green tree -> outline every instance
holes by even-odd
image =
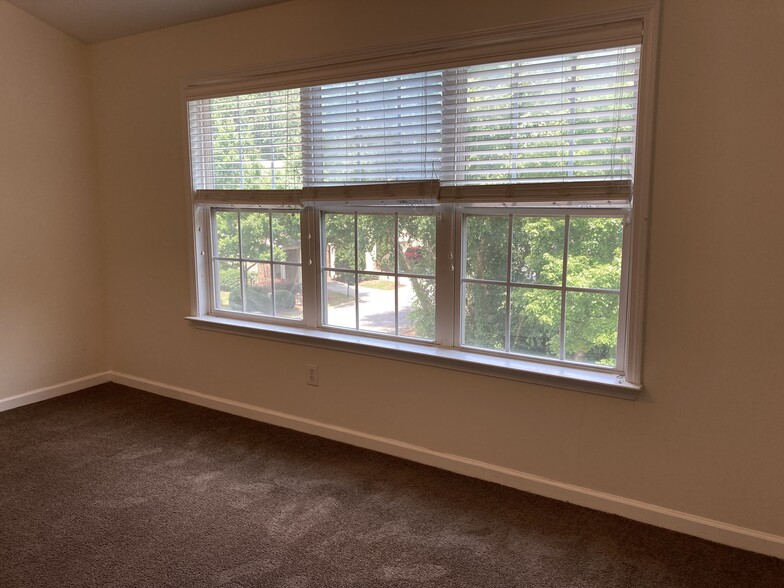
[[[509,350],[514,352],[556,358],[561,355],[561,325],[562,301],[560,289],[563,281],[564,252],[566,217],[529,217],[504,215],[500,216],[469,216],[466,220],[466,278],[504,282],[509,274],[512,284],[509,294]],[[571,360],[614,366],[618,320],[618,290],[620,286],[622,219],[603,217],[570,217],[569,224],[566,287],[604,290],[608,292],[566,292],[564,315],[564,357]],[[506,345],[505,331],[507,307],[506,287],[502,284],[468,282],[465,286],[464,335],[466,344],[482,348],[504,350]],[[511,247],[508,238],[511,219],[512,237]]]
[[[294,306],[301,278],[297,267],[288,266],[284,269],[280,262],[301,263],[300,242],[300,216],[298,212],[256,210],[222,210],[215,213],[217,256],[226,259],[219,261],[219,281],[223,307],[243,311],[242,279],[245,280],[244,311],[272,314],[272,281],[275,280],[275,300],[281,315]]]

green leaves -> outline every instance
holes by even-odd
[[[623,221],[616,217],[503,215],[470,215],[465,218],[464,245],[466,259],[463,312],[465,345],[487,349],[611,366],[615,364],[618,330],[619,294],[621,274]]]

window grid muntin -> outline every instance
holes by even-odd
[[[433,206],[387,205],[366,205],[332,204],[315,207],[320,238],[317,242],[321,250],[318,254],[319,264],[317,280],[320,293],[317,299],[319,305],[318,314],[319,318],[318,329],[354,332],[369,336],[416,342],[422,344],[434,344],[437,337],[438,325],[436,324],[433,338],[420,337],[400,334],[400,324],[399,291],[401,279],[417,279],[430,280],[438,290],[435,268],[433,274],[409,273],[401,273],[399,262],[399,250],[401,246],[399,230],[399,216],[431,216],[435,221],[439,213]],[[358,219],[359,215],[384,215],[393,216],[395,241],[393,249],[395,271],[386,271],[359,269],[359,241]],[[393,278],[394,288],[394,311],[395,333],[391,334],[360,328],[359,275],[370,275]],[[326,274],[331,271],[353,274],[355,293],[355,327],[353,328],[328,323],[328,311]],[[352,214],[353,218],[354,269],[341,268],[336,265],[327,265],[326,260],[328,247],[327,240],[326,218],[327,214]],[[436,235],[434,242],[437,250],[438,239]]]
[[[210,225],[208,250],[210,251],[209,280],[211,285],[210,312],[215,315],[236,316],[272,322],[282,321],[304,323],[304,298],[301,317],[290,317],[278,314],[277,309],[278,305],[275,282],[275,266],[284,266],[298,269],[300,273],[300,298],[304,282],[302,257],[303,245],[302,235],[299,236],[301,262],[277,261],[274,256],[274,236],[272,226],[272,217],[275,212],[285,212],[298,215],[301,223],[302,211],[293,210],[289,207],[252,207],[210,206],[208,216]],[[243,256],[242,213],[265,213],[267,218],[269,241],[269,259],[260,259]],[[252,264],[268,266],[270,275],[270,293],[272,314],[249,311],[247,295],[247,275],[246,264]],[[242,310],[224,308],[220,296],[220,273],[217,269],[221,262],[237,263],[239,267]],[[218,225],[216,218],[219,213],[233,213],[237,220],[237,257],[222,256],[217,253],[219,245],[217,235]]]
[[[558,210],[543,208],[522,212],[511,212],[504,208],[484,208],[472,206],[463,206],[457,211],[459,227],[459,245],[457,249],[461,254],[459,275],[455,276],[458,286],[460,306],[455,309],[458,333],[457,347],[486,354],[512,357],[522,357],[555,365],[577,365],[583,368],[621,372],[624,367],[623,351],[626,326],[624,293],[627,289],[628,272],[626,267],[629,236],[628,209],[611,208],[583,208]],[[622,256],[620,284],[619,289],[590,288],[567,286],[569,250],[569,225],[572,217],[602,217],[617,218],[622,221]],[[601,294],[618,297],[618,302],[615,358],[612,366],[566,359],[566,299],[569,292]],[[514,217],[563,217],[565,221],[561,285],[533,284],[511,281],[511,237]],[[510,339],[511,323],[510,319],[511,303],[511,288],[520,288],[561,291],[561,313],[559,329],[559,358],[515,352],[511,350]],[[469,216],[507,216],[507,277],[506,281],[465,277],[467,256],[466,221]],[[465,344],[466,284],[480,284],[506,286],[506,295],[504,332],[505,346],[503,351]]]

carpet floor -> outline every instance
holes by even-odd
[[[1,588],[95,586],[134,587],[199,587],[206,586],[306,588],[357,587],[531,587],[663,587],[784,587],[784,562],[605,514],[338,443],[175,401],[114,384],[107,384],[0,414],[0,584]]]

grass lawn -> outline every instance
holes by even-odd
[[[347,303],[354,303],[354,297],[350,295],[347,295],[339,291],[329,290],[327,297],[328,298],[327,302],[329,306],[335,307],[340,306]]]
[[[363,287],[381,290],[394,290],[395,286],[395,282],[391,280],[370,280],[366,281],[360,282],[360,287]]]

